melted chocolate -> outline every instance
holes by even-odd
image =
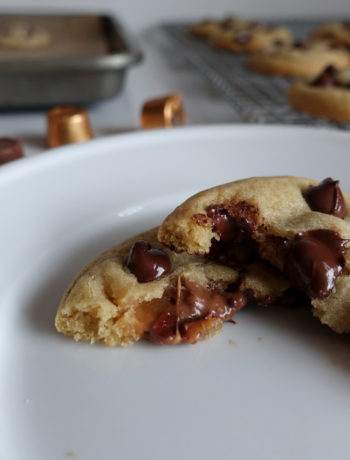
[[[257,220],[258,212],[253,206],[243,201],[235,204],[227,206],[214,204],[207,208],[207,216],[211,218],[213,231],[215,231],[219,236],[221,241],[232,241],[233,239],[238,243],[245,239],[245,235],[252,232],[257,226]]]
[[[306,201],[312,210],[336,216],[342,218],[344,218],[346,214],[346,210],[344,198],[339,185],[339,181],[329,178],[325,178],[319,185],[310,187],[305,190],[303,194]]]
[[[268,261],[279,270],[283,271],[284,264],[288,254],[288,241],[285,239],[277,236],[267,235],[264,241],[259,248],[259,253],[262,258]]]
[[[220,293],[209,289],[203,286],[198,285],[185,279],[181,280],[181,288],[178,293],[176,303],[178,315],[180,322],[201,319],[209,317],[219,318],[225,321],[231,318],[235,312],[241,309],[246,303],[246,298],[244,294],[238,291],[232,292],[224,292]]]
[[[218,241],[213,239],[211,243],[210,251],[206,257],[210,260],[225,265],[239,269],[244,265],[251,262],[256,259],[258,255],[257,244],[250,236],[248,233],[238,243],[233,240],[228,242]]]
[[[189,330],[188,324],[212,318],[219,318],[224,321],[231,320],[232,316],[247,303],[246,295],[238,291],[230,292],[219,292],[197,284],[184,279],[179,278],[177,287],[174,291],[171,297],[171,303],[175,306],[173,311],[165,312],[161,313],[151,326],[149,333],[150,339],[159,344],[169,344],[174,343],[177,334],[180,334],[180,341],[186,342],[191,340],[187,335]]]
[[[137,240],[129,252],[126,264],[130,271],[136,276],[137,280],[141,283],[153,281],[158,279],[170,271],[171,265],[169,256],[164,252],[151,246],[148,242],[141,240]]]
[[[258,210],[244,202],[233,205],[212,205],[207,208],[207,215],[211,220],[213,230],[219,235],[220,241],[213,240],[210,252],[208,257],[220,263],[237,266],[239,248],[250,245],[251,249],[248,258],[246,253],[240,262],[242,267],[252,258],[257,257],[257,248],[263,258],[267,260],[284,273],[290,281],[293,287],[312,298],[325,298],[332,292],[337,278],[341,273],[345,264],[345,246],[349,240],[341,238],[339,234],[333,231],[321,229],[298,233],[294,240],[290,242],[282,238],[270,236],[266,238],[265,242],[259,245],[252,239],[251,235],[258,225]],[[304,192],[304,197],[312,209],[343,217],[345,213],[344,199],[338,186],[338,182],[328,178],[316,187],[311,187]]]
[[[336,69],[332,66],[331,65],[327,67],[326,67],[321,74],[314,79],[311,83],[312,86],[331,87],[335,86]]]
[[[229,214],[226,208],[222,206],[218,205],[213,205],[207,209],[207,214],[212,220],[212,227],[215,232],[219,235],[221,241],[229,241],[233,239],[239,240],[244,238],[244,230]]]
[[[341,273],[345,264],[345,256],[344,258],[345,246],[349,240],[341,238],[339,234],[330,230],[319,229],[298,233],[294,240],[290,244],[287,257],[285,262],[284,271],[293,286],[306,294],[312,298],[325,298],[332,292],[337,278]]]
[[[220,238],[220,241],[213,239],[208,257],[211,260],[230,266],[238,267],[253,260],[257,254],[257,245],[251,237],[251,233],[257,226],[257,220],[258,212],[254,207],[244,202],[238,202],[237,204],[228,206],[220,205],[212,205],[207,208],[207,215],[211,221],[213,231],[217,233]]]

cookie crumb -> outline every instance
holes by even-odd
[[[261,342],[263,339],[262,337],[258,337],[257,340]]]
[[[232,345],[236,345],[238,344],[234,341],[230,339],[229,341],[228,339],[228,344]]]
[[[76,459],[78,458],[75,452],[73,451],[71,451],[67,453],[67,456],[71,458]]]

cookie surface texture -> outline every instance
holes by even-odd
[[[315,28],[312,33],[311,36],[312,39],[325,39],[330,41],[331,43],[349,46],[350,44],[350,22],[334,22],[332,23],[328,23],[322,24]]]
[[[276,46],[262,52],[252,54],[249,58],[247,64],[252,69],[266,74],[286,76],[297,76],[311,78],[319,74],[326,66],[331,65],[340,70],[349,67],[350,63],[350,53],[344,49],[336,49],[324,42],[314,42],[309,44],[285,47]]]
[[[251,53],[271,47],[275,43],[280,43],[286,45],[290,44],[292,42],[292,38],[291,34],[287,28],[279,26],[273,27],[267,26],[260,24],[254,24],[249,27],[239,30],[226,30],[213,36],[211,41],[215,46],[235,53],[246,52]]]

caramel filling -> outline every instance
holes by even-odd
[[[194,343],[211,335],[220,329],[222,321],[231,320],[232,316],[246,304],[246,296],[237,290],[232,292],[223,292],[196,284],[179,276],[177,280],[177,285],[169,287],[165,292],[163,297],[140,305],[136,311],[136,315],[145,332],[144,333],[150,340],[158,344]]]

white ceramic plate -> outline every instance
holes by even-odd
[[[158,224],[167,213],[185,198],[200,189],[247,176],[286,174],[308,176],[319,179],[329,176],[340,179],[343,190],[350,192],[350,136],[345,133],[302,128],[219,126],[158,131],[118,136],[51,151],[34,158],[3,166],[0,171],[1,260],[0,289],[0,458],[8,460],[56,460],[75,457],[80,460],[189,459],[330,460],[348,459],[350,447],[350,343],[348,337],[338,336],[319,324],[305,308],[247,308],[236,315],[237,325],[226,324],[222,334],[195,346],[161,347],[144,343],[125,349],[78,343],[56,333],[53,324],[56,308],[64,289],[81,266],[102,251],[133,234]]]

